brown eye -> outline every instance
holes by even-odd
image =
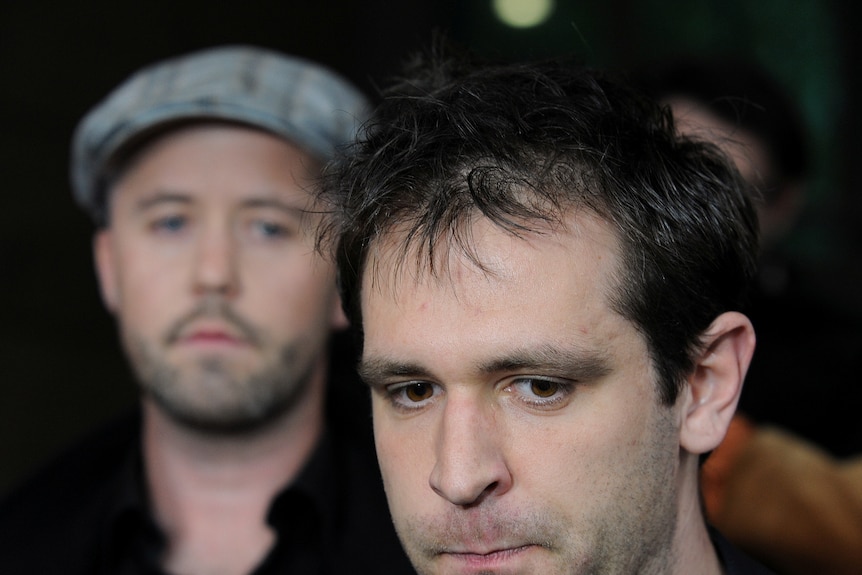
[[[538,397],[545,398],[550,397],[557,393],[559,389],[559,384],[553,381],[538,379],[530,381],[530,391]]]
[[[525,375],[516,377],[509,381],[505,389],[513,400],[518,402],[530,409],[545,411],[552,411],[564,408],[571,400],[577,386],[577,382],[552,376],[536,376]]]
[[[420,402],[429,399],[433,394],[433,388],[431,384],[422,382],[416,382],[408,385],[403,388],[404,394],[409,401],[416,402]]]

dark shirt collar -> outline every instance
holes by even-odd
[[[773,572],[756,562],[750,557],[735,547],[729,542],[715,529],[709,526],[709,532],[710,538],[715,548],[726,575],[775,575]]]
[[[254,573],[261,575],[282,566],[295,565],[299,570],[294,572],[310,573],[319,570],[318,563],[325,554],[315,551],[325,542],[332,539],[336,526],[336,507],[337,503],[332,442],[326,431],[295,481],[283,489],[270,505],[267,520],[277,533],[277,539],[272,550]],[[119,481],[110,510],[110,516],[101,537],[103,572],[114,575],[161,574],[159,562],[166,545],[166,538],[153,519],[146,486],[140,434],[139,433],[123,464]]]
[[[319,533],[322,537],[332,534],[335,527],[335,496],[336,491],[332,442],[329,433],[324,433],[317,446],[294,482],[277,496],[270,507],[267,518],[268,523],[279,533],[288,525],[294,522],[291,516],[291,500],[299,497],[308,501],[314,516],[318,519]]]
[[[140,414],[137,414],[137,430],[130,449],[124,458],[115,491],[112,495],[113,502],[109,509],[108,520],[103,523],[104,527],[100,539],[102,543],[102,573],[130,574],[135,573],[158,573],[157,567],[160,554],[165,545],[164,535],[158,528],[151,516],[144,480],[140,428]],[[131,557],[135,558],[134,564],[129,561]]]

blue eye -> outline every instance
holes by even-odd
[[[261,239],[277,240],[291,238],[297,234],[297,226],[291,223],[273,219],[260,219],[250,222],[250,231]]]
[[[155,230],[170,233],[174,233],[180,231],[186,227],[187,221],[186,217],[178,215],[173,215],[160,218],[154,221],[150,226]]]
[[[279,237],[287,235],[288,233],[287,229],[283,226],[277,223],[265,221],[260,221],[256,223],[256,227],[261,234],[266,237]]]

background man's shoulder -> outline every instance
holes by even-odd
[[[122,487],[124,473],[137,448],[140,432],[140,421],[137,413],[130,413],[110,423],[76,443],[6,496],[0,503],[0,564],[4,572],[16,575],[27,573],[74,575],[79,572],[94,572],[100,535]]]

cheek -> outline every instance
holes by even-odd
[[[559,417],[539,418],[517,423],[508,434],[511,447],[506,457],[513,473],[527,491],[543,491],[550,498],[575,498],[587,501],[598,493],[610,489],[624,477],[630,477],[632,468],[639,466],[645,450],[652,449],[650,439],[655,432],[649,423],[648,410],[637,404],[645,400],[636,396],[618,397],[598,392],[591,395],[582,394],[569,412]]]
[[[188,311],[188,307],[180,309],[177,294],[164,289],[163,285],[152,282],[148,284],[131,282],[122,289],[117,310],[117,316],[124,331],[128,335],[135,334],[146,339],[159,339],[165,335],[170,325],[184,313]]]
[[[331,331],[331,320],[334,307],[334,290],[328,286],[317,283],[309,285],[286,282],[275,285],[257,284],[254,289],[243,290],[243,294],[235,303],[236,310],[260,327],[265,328],[275,337],[297,338],[307,342],[317,341]]]
[[[150,322],[165,314],[169,314],[177,305],[179,300],[182,296],[178,267],[165,266],[139,265],[120,266],[116,279],[118,312],[124,317],[135,318],[136,322]],[[129,262],[136,261],[130,257]]]
[[[327,267],[317,262],[303,258],[298,260],[288,259],[274,266],[272,261],[260,262],[251,262],[245,268],[241,282],[241,287],[248,305],[259,308],[268,315],[283,309],[291,315],[317,316],[322,309],[330,310],[336,296],[335,275]]]
[[[385,401],[373,394],[372,399],[373,425],[375,442],[380,466],[390,503],[397,506],[401,501],[409,504],[432,499],[428,482],[433,464],[431,436],[415,426],[406,427],[411,422],[402,422],[399,426],[385,420],[386,416],[381,413],[381,404]],[[429,488],[429,493],[417,497],[416,493]]]
[[[395,430],[389,425],[385,423],[382,404],[384,400],[380,399],[375,392],[372,392],[372,415],[375,446],[381,470],[385,478],[390,478],[399,476],[389,471],[399,468],[395,462],[401,460],[409,449],[405,449],[404,442],[398,441]]]

